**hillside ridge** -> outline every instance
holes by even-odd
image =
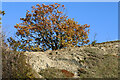
[[[54,77],[58,77],[56,75],[52,76],[52,72],[50,75],[48,71],[53,70],[51,71],[58,70],[65,70],[71,72],[74,74],[74,77],[83,77],[81,76],[88,77],[102,77],[106,76],[107,77],[111,76],[111,78],[114,74],[114,76],[117,76],[117,72],[115,71],[114,70],[117,70],[117,60],[119,43],[120,41],[108,41],[110,42],[96,43],[93,47],[92,45],[88,46],[87,45],[78,47],[70,47],[63,49],[57,50],[51,51],[53,50],[48,50],[44,52],[26,52],[25,55],[29,58],[25,58],[27,59],[27,63],[29,63],[33,68],[34,69],[44,77],[48,77],[48,76],[44,74],[48,72],[49,78],[50,76]],[[114,69],[111,71],[107,71],[105,70],[109,70],[108,67],[109,69],[112,65]],[[100,67],[100,69],[105,69],[101,71],[105,71],[106,72],[102,72],[102,75],[98,68]],[[114,63],[110,62],[113,60]],[[109,64],[111,66],[106,66]],[[110,72],[111,72],[113,74],[111,75]],[[96,70],[96,72],[93,71]],[[83,71],[80,70],[82,69]],[[61,77],[60,75],[59,77]],[[56,69],[53,69],[54,68]],[[94,75],[95,74],[97,75]]]
[[[120,68],[120,67],[118,64],[118,60],[120,60],[118,57],[120,52],[120,48],[119,45],[120,41],[108,41],[110,42],[97,43],[93,46],[92,44],[78,47],[72,47],[64,48],[57,50],[48,50],[44,52],[18,52],[10,50],[6,48],[2,47],[2,58],[3,72],[2,77],[5,78],[17,78],[15,77],[22,78],[63,78],[117,78],[120,71],[117,69]]]

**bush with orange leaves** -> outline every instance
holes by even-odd
[[[27,10],[25,18],[19,18],[24,22],[15,25],[14,27],[17,29],[16,36],[19,39],[15,41],[11,36],[8,40],[10,44],[14,50],[27,51],[45,51],[49,49],[55,50],[68,47],[69,46],[76,46],[86,44],[89,42],[88,36],[89,30],[90,25],[85,24],[83,26],[74,21],[74,19],[68,19],[68,15],[67,17],[64,13],[64,9],[65,9],[64,5],[61,5],[57,3],[49,5],[42,4],[42,5],[37,4],[35,8],[35,6],[32,7],[32,11]]]

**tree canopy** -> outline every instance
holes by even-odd
[[[21,18],[19,19],[23,22],[18,24],[17,23],[14,27],[17,29],[16,36],[17,40],[13,39],[12,37],[8,38],[9,43],[11,47],[15,50],[26,51],[45,51],[49,49],[55,50],[63,48],[70,46],[76,46],[86,44],[89,42],[88,36],[89,30],[90,25],[85,24],[83,25],[77,24],[79,23],[73,20],[75,19],[68,19],[68,16],[64,14],[65,6],[57,3],[48,5],[42,4],[43,5],[37,4],[36,6],[32,6],[32,10],[31,11],[27,10],[25,18]]]

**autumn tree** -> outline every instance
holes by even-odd
[[[8,40],[10,45],[14,50],[27,51],[45,51],[49,49],[55,50],[58,49],[64,48],[70,46],[76,46],[86,44],[89,42],[88,37],[89,29],[87,29],[91,26],[86,24],[84,25],[77,24],[79,23],[73,20],[75,19],[68,19],[68,15],[67,17],[64,12],[65,8],[64,5],[61,5],[57,3],[48,5],[42,4],[43,5],[37,4],[36,6],[32,6],[32,10],[31,11],[27,10],[25,18],[20,18],[21,21],[22,19],[22,23],[17,24],[14,26],[17,30],[16,35],[17,40],[16,40],[11,37]]]
[[[1,15],[5,16],[3,15],[5,15],[5,11],[1,11],[0,9],[0,14]],[[0,28],[1,28],[1,24],[2,24],[0,21]],[[0,20],[2,19],[0,15],[0,18]]]
[[[0,9],[0,14],[1,15],[5,16],[3,15],[5,15],[5,11],[1,11]],[[0,22],[0,29],[1,27],[1,23],[2,25],[1,21]],[[0,20],[2,19],[0,15],[0,18]]]
[[[6,42],[5,43],[6,37],[5,33],[3,33],[1,25],[3,23],[0,21],[0,44],[1,46],[0,47],[7,47],[7,43]],[[6,15],[5,14],[5,11],[1,11],[0,9],[0,16],[1,14],[0,19],[1,20],[2,20],[2,16]]]

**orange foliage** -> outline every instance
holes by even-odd
[[[50,5],[41,4],[43,5],[37,4],[36,6],[38,7],[33,6],[31,12],[29,11],[26,12],[26,16],[25,18],[21,18],[19,19],[23,21],[23,23],[17,24],[14,26],[17,30],[16,34],[19,36],[19,41],[21,45],[17,46],[19,50],[20,50],[24,51],[25,49],[29,51],[34,51],[35,49],[33,48],[39,49],[35,51],[39,51],[41,49],[43,51],[44,51],[51,48],[53,50],[60,49],[68,46],[71,45],[72,47],[77,46],[78,43],[83,43],[87,44],[89,42],[88,38],[89,28],[88,30],[86,29],[90,27],[90,24],[89,27],[86,23],[84,26],[82,26],[72,19],[66,19],[69,17],[63,14],[64,6],[57,3]],[[36,44],[38,45],[37,47],[34,45],[32,44]],[[12,41],[14,39],[8,39]],[[30,49],[30,46],[34,46],[32,47]],[[37,48],[39,47],[40,49]],[[62,9],[59,9],[60,8]],[[82,39],[84,40],[81,40]]]

